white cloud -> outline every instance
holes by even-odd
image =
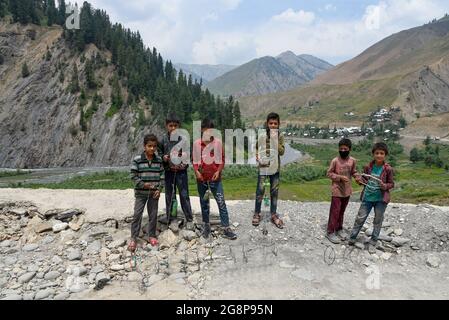
[[[324,8],[326,11],[336,11],[337,9],[337,7],[335,5],[331,4],[326,4]]]
[[[293,23],[286,25],[280,14],[254,31],[254,36],[257,47],[257,56],[276,55],[285,50],[291,50],[295,52],[312,54],[335,63],[354,57],[373,44],[394,33],[426,23],[436,17],[442,16],[449,8],[447,1],[439,0],[383,0],[374,5],[367,6],[363,15],[356,19],[329,19],[325,20],[317,18],[310,24]],[[282,16],[287,19],[292,16],[292,10],[288,10]]]
[[[299,24],[304,25],[308,25],[312,23],[315,19],[315,14],[312,12],[307,12],[303,10],[295,11],[290,8],[285,11],[279,14],[272,17],[272,20],[276,22],[291,23]]]
[[[243,0],[220,0],[220,2],[223,7],[223,9],[228,10],[233,10],[237,8],[239,8],[238,7],[242,1]]]
[[[165,58],[176,62],[197,63],[224,63],[237,64],[265,55],[276,55],[289,49],[297,53],[310,53],[335,63],[353,57],[374,43],[396,32],[422,24],[449,12],[449,4],[447,0],[377,0],[378,2],[366,7],[365,11],[357,18],[339,18],[340,14],[324,19],[320,17],[321,13],[335,11],[336,7],[331,2],[314,12],[289,8],[262,22],[251,24],[249,19],[244,30],[238,23],[234,25],[232,21],[221,21],[230,12],[239,8],[243,0],[127,0],[90,0],[94,7],[106,10],[113,22],[120,22],[134,30],[139,30],[146,44],[151,47],[155,46]],[[81,5],[84,0],[75,0]]]
[[[255,55],[255,45],[251,35],[240,32],[220,32],[218,33],[210,33],[204,34],[202,38],[193,44],[192,54],[193,63],[204,64],[219,64],[223,63],[228,64],[232,64],[236,62],[241,63],[251,60]]]

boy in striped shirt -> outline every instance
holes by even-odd
[[[137,239],[140,232],[143,213],[146,204],[149,217],[149,228],[148,226],[149,243],[153,246],[157,246],[158,242],[156,235],[157,216],[159,199],[164,183],[164,170],[163,161],[156,153],[158,145],[158,140],[155,135],[149,134],[144,137],[144,152],[140,155],[134,158],[131,165],[131,177],[134,182],[135,201],[133,221],[131,227],[131,239],[128,248],[133,253],[137,247]]]

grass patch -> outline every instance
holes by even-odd
[[[297,148],[310,154],[314,159],[305,163],[287,165],[281,169],[281,184],[279,196],[280,200],[313,201],[329,201],[331,196],[331,182],[326,176],[326,170],[331,159],[338,155],[338,147],[334,145],[311,146],[307,145],[293,145]],[[449,205],[449,172],[435,167],[429,168],[423,163],[411,163],[401,149],[394,151],[397,146],[391,146],[396,163],[394,167],[396,188],[392,192],[392,201],[398,203],[429,203],[439,205]],[[10,185],[9,187],[64,189],[93,189],[119,190],[132,189],[133,185],[128,172],[109,171],[102,173],[98,173],[82,176],[78,176],[61,183],[39,184],[22,184]],[[225,198],[231,200],[254,200],[257,181],[257,168],[250,166],[227,166],[223,174],[223,182],[225,193]],[[359,170],[372,159],[369,143],[354,146],[352,156],[358,159]],[[192,169],[189,168],[189,187],[190,195],[194,196],[198,195],[196,183]],[[446,158],[449,154],[449,147],[441,147],[440,154]],[[361,187],[353,183],[354,194],[355,198],[361,191]]]
[[[25,171],[18,169],[15,171],[0,171],[0,178],[13,177],[26,175],[32,173],[29,171]]]

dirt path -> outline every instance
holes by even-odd
[[[328,217],[329,204],[286,201],[280,201],[279,210],[286,223],[286,228],[281,231],[268,222],[265,226],[269,234],[263,236],[264,223],[256,229],[250,224],[254,202],[250,201],[229,201],[228,206],[233,226],[239,237],[235,242],[221,238],[218,228],[210,242],[198,237],[201,233],[201,221],[196,218],[197,232],[182,230],[176,234],[161,227],[161,248],[155,249],[142,243],[138,252],[136,268],[131,267],[133,260],[126,248],[129,230],[129,218],[132,206],[132,190],[110,191],[0,189],[0,235],[8,240],[0,241],[0,268],[4,271],[0,277],[0,299],[215,299],[449,299],[449,207],[393,204],[388,207],[384,225],[382,246],[372,255],[367,251],[345,245],[330,245],[323,235]],[[51,232],[51,226],[61,222],[53,218],[47,221],[40,219],[36,213],[44,214],[54,208],[82,208],[85,221],[79,230],[70,228],[60,232]],[[350,202],[345,219],[345,228],[351,228],[359,205]],[[368,220],[367,229],[359,236],[359,246],[367,241],[372,225],[372,215]],[[32,230],[49,223],[50,230],[39,234]],[[199,213],[198,198],[192,200],[194,212]],[[216,206],[212,210],[213,221],[218,218]],[[108,285],[98,287],[104,279]],[[80,223],[77,218],[69,223]],[[78,270],[75,279],[72,270]],[[84,285],[73,283],[74,279]]]

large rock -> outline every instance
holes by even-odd
[[[42,233],[50,231],[53,229],[53,225],[49,222],[43,222],[38,225],[34,227],[34,231],[37,233]]]
[[[84,216],[76,216],[69,222],[69,226],[71,230],[75,231],[79,231],[85,222],[85,220]]]
[[[25,208],[13,208],[8,210],[10,214],[16,215],[19,216],[23,216],[27,214],[28,212],[29,211]]]
[[[40,290],[36,293],[35,298],[35,300],[41,300],[49,297],[55,293],[54,289],[48,288],[46,289]]]
[[[54,300],[66,300],[70,297],[70,293],[66,292],[64,292],[57,294],[54,298]]]
[[[405,245],[406,244],[410,242],[410,239],[399,237],[394,237],[391,242],[391,243],[397,247],[400,247]]]
[[[27,272],[18,278],[19,283],[23,284],[28,282],[32,280],[35,277],[36,273],[37,272]]]
[[[179,239],[170,229],[163,232],[159,235],[159,245],[161,249],[168,248],[175,246],[178,243]]]
[[[46,219],[47,219],[47,220],[56,215],[62,211],[61,209],[52,209],[47,211],[41,215],[41,218]]]
[[[123,265],[119,264],[113,264],[112,266],[111,264],[110,270],[113,271],[120,271],[125,269],[125,267]]]
[[[67,229],[69,227],[68,223],[63,222],[61,223],[56,223],[52,228],[53,232],[57,233]]]
[[[185,240],[190,241],[196,238],[197,238],[197,236],[195,232],[194,231],[186,230],[182,230],[181,233],[181,235]]]
[[[108,245],[108,248],[113,249],[114,249],[125,246],[127,242],[127,240],[125,239],[119,239],[117,240],[116,240],[112,242]]]
[[[438,268],[440,266],[441,260],[439,257],[432,255],[431,255],[427,258],[426,263],[429,267],[435,268]]]
[[[35,244],[25,244],[27,245],[23,246],[22,250],[28,252],[34,251],[38,249],[39,247],[39,245]]]
[[[56,219],[61,221],[65,221],[65,222],[69,221],[72,217],[82,214],[82,211],[77,209],[69,209],[58,213]]]
[[[81,251],[77,249],[73,249],[68,252],[67,257],[69,261],[80,260],[81,260],[82,256]]]
[[[61,276],[61,274],[57,271],[49,271],[49,272],[45,274],[44,279],[47,280],[55,280]]]

